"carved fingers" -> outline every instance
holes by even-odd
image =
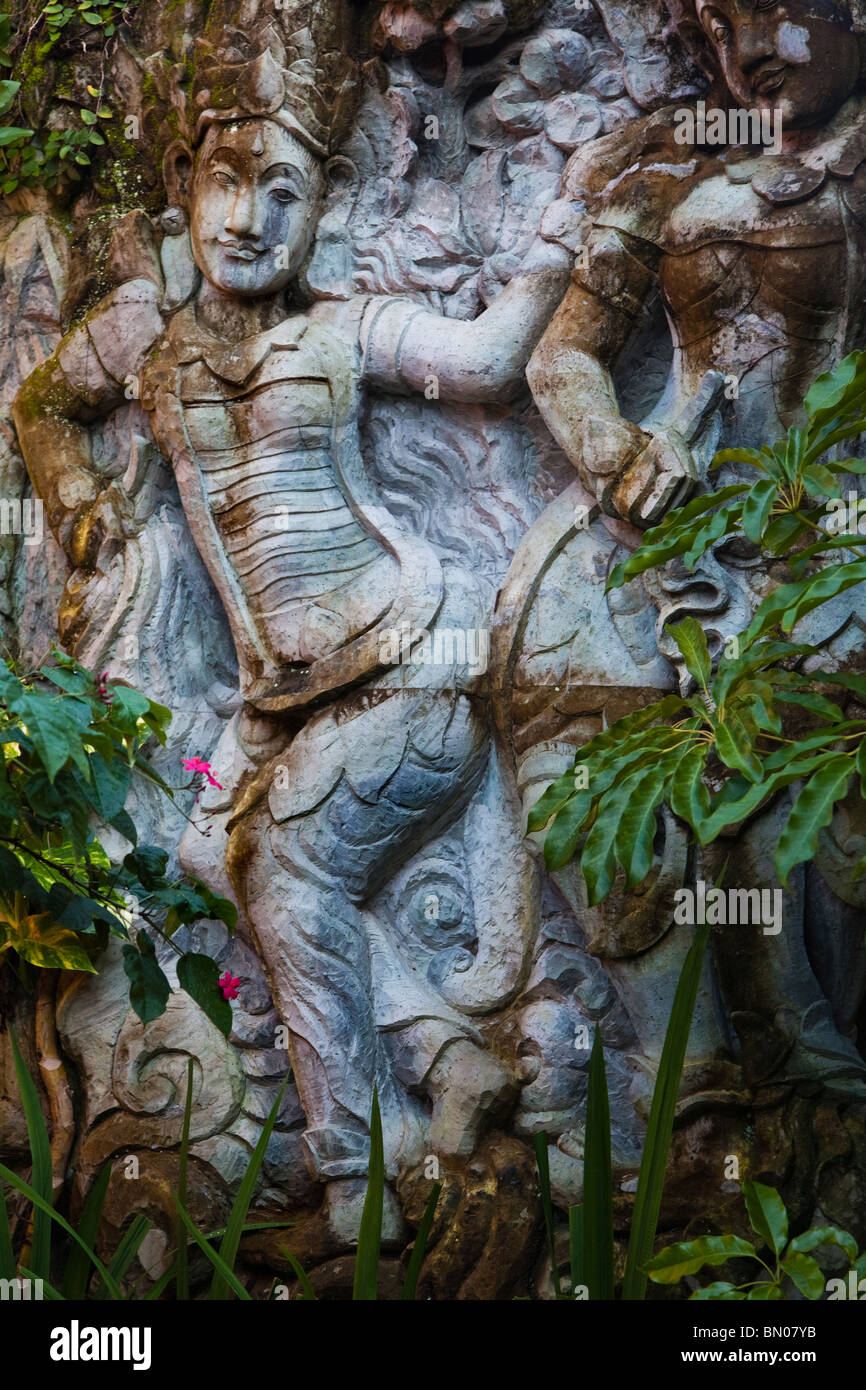
[[[667,510],[684,502],[697,480],[697,470],[685,440],[673,428],[654,432],[645,446],[628,466],[609,493],[615,513],[636,526],[644,528],[655,524]]]

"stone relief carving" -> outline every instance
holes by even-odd
[[[386,1246],[401,1250],[424,1209],[424,1158],[438,1155],[446,1188],[426,1276],[435,1297],[490,1297],[512,1289],[536,1259],[536,1227],[516,1238],[512,1216],[536,1201],[528,1136],[546,1129],[557,1200],[579,1201],[587,1051],[574,1046],[581,1026],[599,1024],[606,1049],[617,1173],[627,1192],[640,1152],[646,1103],[686,942],[670,929],[672,890],[721,866],[687,858],[684,832],[667,816],[646,890],[590,911],[575,871],[549,879],[523,834],[522,811],[599,727],[682,680],[664,624],[689,611],[725,638],[769,582],[747,556],[715,554],[694,577],[672,570],[605,599],[604,578],[645,524],[698,483],[721,440],[769,438],[820,367],[860,340],[858,284],[825,268],[825,299],[804,307],[795,287],[858,240],[858,79],[821,109],[820,135],[772,168],[674,144],[672,112],[722,81],[749,106],[741,72],[686,4],[371,4],[361,18],[346,6],[221,0],[148,20],[119,46],[113,80],[163,159],[161,207],[117,220],[106,265],[111,290],[60,332],[76,249],[48,208],[34,205],[3,224],[4,300],[21,331],[2,350],[10,492],[33,484],[57,543],[6,555],[2,600],[23,650],[41,657],[54,629],[81,660],[148,690],[176,713],[157,765],[169,775],[193,744],[221,774],[198,806],[210,836],[141,804],[149,836],[243,910],[235,941],[216,923],[193,933],[243,983],[228,1044],[182,994],[159,1022],[142,1027],[129,1011],[118,959],[63,991],[57,1023],[80,1082],[74,1181],[81,1197],[105,1158],[140,1151],[156,1234],[145,1255],[154,1272],[167,1245],[187,1055],[196,1060],[192,1154],[202,1189],[226,1207],[288,1065],[294,1074],[269,1149],[257,1210],[298,1215],[295,1251],[338,1284],[364,1199],[372,1083],[383,1107],[388,1178]],[[717,943],[692,1032],[678,1143],[702,1133],[705,1171],[734,1144],[772,1174],[791,1158],[783,1132],[807,1106],[848,1129],[817,1199],[841,1206],[853,1139],[841,1105],[863,1097],[863,1061],[851,1038],[862,997],[855,805],[785,905],[804,924],[783,967],[770,941]],[[773,810],[739,834],[737,868],[745,884],[770,878]],[[844,663],[860,643],[862,621],[850,597],[808,637]],[[856,45],[847,9],[825,24],[803,3],[797,18],[832,55]],[[456,1252],[442,1235],[482,1204],[474,1252]],[[801,102],[828,85],[822,60],[803,68]],[[280,1269],[279,1241],[261,1234],[249,1257]],[[686,1205],[691,1172],[672,1192],[670,1220]],[[119,1163],[109,1209],[124,1222]],[[723,396],[727,372],[741,379],[736,407]],[[818,929],[833,918],[835,955]]]

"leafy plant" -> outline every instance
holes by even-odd
[[[152,737],[164,743],[171,712],[130,687],[94,677],[66,655],[57,652],[54,662],[24,679],[0,661],[0,963],[7,963],[27,986],[35,969],[95,971],[94,960],[111,935],[121,936],[132,1007],[144,1023],[162,1014],[171,990],[148,932],[139,929],[133,942],[128,938],[134,914],[179,952],[179,982],[226,1035],[231,1029],[231,1010],[218,985],[219,967],[206,956],[178,950],[171,937],[180,925],[217,917],[233,930],[237,915],[234,905],[193,880],[174,880],[168,876],[168,854],[158,847],[137,844],[137,830],[125,807],[135,777],[144,779],[172,798],[175,792],[150,767],[143,750]],[[116,830],[135,846],[119,866],[112,864],[98,836],[106,825]]]
[[[866,796],[866,719],[848,713],[837,700],[866,705],[866,676],[803,666],[817,649],[786,637],[801,619],[866,578],[865,537],[856,530],[838,534],[823,522],[841,515],[841,478],[866,472],[866,459],[828,457],[832,450],[866,430],[866,353],[853,353],[834,371],[817,378],[805,400],[807,423],[770,448],[725,450],[716,456],[714,468],[733,462],[760,475],[756,482],[737,481],[671,512],[626,562],[614,569],[608,587],[617,587],[644,572],[678,557],[689,570],[722,537],[736,537],[760,548],[772,562],[786,556],[793,579],[773,589],[760,603],[747,629],[729,640],[714,670],[705,634],[693,617],[669,627],[693,686],[691,694],[670,694],[619,720],[579,750],[573,768],[549,787],[529,815],[529,830],[547,829],[544,846],[548,867],[558,869],[578,853],[591,905],[607,897],[622,869],[628,890],[643,882],[652,867],[657,813],[663,802],[690,827],[698,843],[705,846],[752,815],[783,788],[802,781],[778,841],[775,866],[783,885],[794,867],[815,857],[820,833],[856,775]],[[825,564],[837,551],[850,552],[840,563]]]
[[[742,1186],[749,1223],[759,1241],[755,1244],[733,1235],[705,1236],[695,1240],[668,1246],[647,1263],[646,1269],[653,1282],[670,1285],[698,1272],[706,1266],[720,1266],[733,1259],[748,1258],[761,1265],[764,1275],[738,1285],[723,1281],[714,1282],[693,1292],[689,1301],[776,1301],[785,1299],[785,1279],[789,1280],[810,1301],[821,1299],[826,1289],[826,1278],[818,1262],[810,1253],[823,1246],[835,1246],[842,1250],[859,1279],[866,1271],[866,1255],[860,1256],[854,1236],[835,1226],[814,1227],[789,1240],[787,1211],[777,1189],[747,1179]],[[762,1248],[769,1256],[769,1264],[760,1255]]]
[[[106,142],[98,127],[99,121],[109,119],[113,113],[102,98],[100,90],[88,84],[87,93],[94,101],[93,108],[83,103],[77,106],[77,123],[58,129],[54,128],[37,131],[22,124],[0,125],[0,194],[9,195],[19,187],[58,185],[64,178],[78,179],[82,167],[90,166],[95,148],[105,146]],[[68,34],[84,39],[89,30],[98,29],[103,45],[115,35],[118,24],[135,0],[113,0],[97,4],[77,0],[73,3],[48,3],[23,39],[14,31],[12,16],[0,13],[0,67],[11,67],[23,72],[25,55],[29,54],[35,67],[40,67]],[[0,80],[0,116],[4,116],[16,105],[21,120],[21,81]]]

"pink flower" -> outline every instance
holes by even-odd
[[[238,987],[240,984],[240,977],[233,977],[228,970],[218,979],[218,984],[222,991],[224,999],[228,1001],[237,998],[238,994]]]
[[[190,758],[182,759],[182,766],[187,770],[202,773],[210,784],[218,789],[223,790],[221,784],[215,779],[211,773],[211,764],[197,757]]]

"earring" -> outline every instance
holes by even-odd
[[[167,208],[161,215],[159,220],[162,231],[168,236],[180,236],[187,230],[188,220],[186,212],[182,207],[174,205]]]

